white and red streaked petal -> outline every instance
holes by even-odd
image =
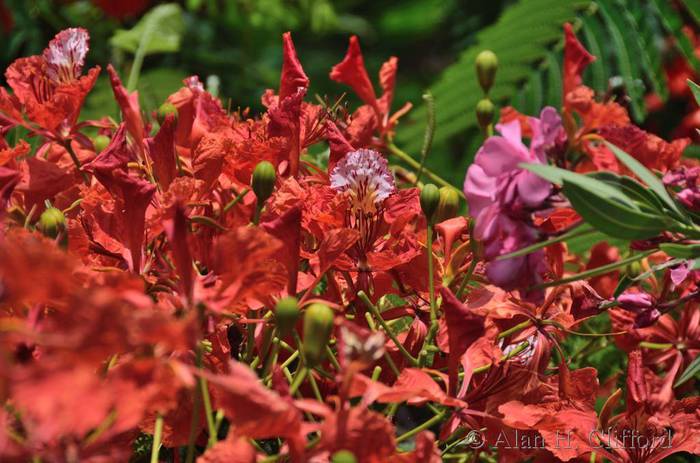
[[[202,92],[204,91],[204,87],[199,78],[197,75],[187,77],[183,82],[188,89],[198,92]]]
[[[378,152],[368,149],[360,149],[346,154],[337,164],[330,175],[331,188],[340,192],[348,192],[353,208],[373,213],[396,189],[394,179],[388,167],[386,159]]]
[[[68,83],[76,80],[80,77],[85,62],[85,58],[89,49],[89,34],[84,28],[69,28],[58,33],[51,41],[48,47],[44,50],[43,57],[47,65],[47,77],[52,80],[59,83]]]

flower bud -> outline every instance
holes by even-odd
[[[479,126],[483,129],[486,129],[493,121],[495,110],[495,106],[488,98],[484,98],[477,103],[476,108],[476,115]]]
[[[53,207],[48,207],[41,215],[39,220],[38,227],[46,237],[56,238],[60,232],[65,229],[65,217],[61,210]]]
[[[157,115],[157,119],[160,125],[164,123],[167,116],[173,114],[176,121],[178,116],[178,111],[174,104],[169,102],[165,102],[158,108]]]
[[[459,208],[459,194],[455,188],[447,186],[444,186],[439,189],[439,193],[440,193],[438,206],[435,219],[436,223],[439,223],[456,216]]]
[[[476,72],[481,87],[485,94],[488,94],[489,90],[493,86],[498,65],[498,60],[496,54],[489,50],[484,50],[477,55],[476,60]]]
[[[297,299],[292,296],[291,296],[280,299],[277,303],[275,309],[275,316],[276,326],[280,335],[285,335],[291,332],[294,328],[299,317],[299,311]]]
[[[618,295],[617,301],[621,308],[632,312],[639,313],[653,308],[655,304],[655,300],[653,296],[647,293],[641,292],[636,292],[626,291],[619,296]]]
[[[333,327],[334,313],[327,305],[319,303],[313,303],[306,310],[304,316],[303,332],[304,336],[303,345],[303,351],[308,367],[315,367],[323,358],[326,346],[330,337]]]
[[[420,194],[420,202],[421,208],[429,223],[431,223],[439,204],[440,196],[439,189],[433,184],[425,184]]]
[[[256,195],[259,206],[270,197],[274,189],[276,178],[276,174],[274,166],[269,161],[261,161],[255,168],[252,175],[251,186]]]
[[[357,460],[355,456],[351,451],[347,450],[339,450],[332,455],[331,459],[331,463],[357,463]]]
[[[98,134],[92,140],[94,148],[96,153],[99,153],[105,149],[109,144],[111,140],[106,135]]]

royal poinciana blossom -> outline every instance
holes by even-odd
[[[101,68],[83,72],[90,42],[86,30],[75,28],[59,33],[43,54],[17,60],[6,72],[9,89],[0,90],[0,461],[91,462],[142,460],[179,462],[358,462],[519,461],[658,462],[679,451],[699,455],[700,417],[694,371],[700,351],[700,326],[696,163],[680,157],[687,140],[668,142],[633,125],[623,105],[600,98],[583,84],[582,71],[593,59],[566,24],[562,108],[545,107],[536,118],[502,107],[500,120],[476,154],[464,184],[468,215],[456,189],[423,185],[416,177],[442,180],[435,172],[408,173],[394,163],[394,135],[411,104],[393,108],[399,60],[390,57],[379,69],[379,97],[365,67],[358,39],[352,36],[346,56],[330,71],[330,78],[352,89],[363,104],[353,111],[338,110],[333,98],[316,99],[289,33],[283,35],[280,88],[263,93],[264,113],[231,112],[193,75],[153,115],[142,111],[137,93],[127,90],[113,65],[105,67],[121,116],[82,121],[79,111]],[[624,221],[635,239],[610,241],[592,232],[599,222],[582,186],[600,180],[623,214],[669,225],[667,230],[647,221],[641,231]],[[591,252],[569,253],[570,237],[590,239]],[[634,202],[609,186],[623,184],[637,194]],[[492,54],[487,70],[479,69],[486,81],[497,72]],[[631,163],[607,140],[633,155]]]

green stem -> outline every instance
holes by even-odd
[[[273,365],[277,363],[278,355],[279,355],[280,341],[278,337],[273,337],[271,351],[266,360],[264,364],[261,376],[263,378],[267,377],[268,372],[270,372]]]
[[[256,204],[255,212],[254,214],[253,221],[252,221],[254,225],[258,225],[262,208],[263,207]]]
[[[326,345],[325,347],[327,356],[329,360],[333,366],[337,371],[341,371],[341,367],[334,353],[330,347],[330,346]]]
[[[244,188],[235,198],[225,205],[224,209],[223,210],[224,213],[228,212],[230,209],[243,199],[243,197],[247,194],[249,190],[248,188]]]
[[[549,287],[557,286],[576,281],[590,278],[608,273],[618,268],[623,267],[629,264],[644,259],[658,250],[652,249],[613,263],[605,265],[573,275],[569,277],[554,281],[547,282],[533,286],[529,289],[541,289]]]
[[[158,463],[159,452],[161,445],[162,434],[163,426],[163,415],[158,414],[155,422],[155,426],[152,445],[150,463]]]
[[[423,144],[421,151],[421,160],[414,184],[417,186],[424,169],[425,162],[432,146],[436,124],[435,115],[435,109],[434,98],[430,91],[427,91],[422,97],[426,105],[427,121]]]
[[[217,443],[217,428],[214,421],[213,410],[212,411],[211,401],[208,389],[206,378],[199,376],[199,386],[202,396],[206,417],[207,424],[209,432],[209,438],[207,447],[210,448]]]
[[[494,260],[503,260],[511,258],[518,257],[530,254],[538,250],[557,243],[578,237],[596,233],[595,229],[591,228],[587,225],[582,226],[569,232],[542,242],[531,245],[514,252],[499,256]]]
[[[418,360],[413,357],[405,348],[395,335],[382,317],[378,309],[369,299],[367,295],[363,291],[359,291],[357,295],[363,302],[371,312],[376,320],[378,321],[386,334],[392,340],[399,350],[410,363],[413,366],[418,366]]]
[[[420,163],[414,159],[408,154],[401,150],[391,141],[387,146],[388,151],[415,170],[421,169]],[[433,172],[426,168],[422,168],[422,172],[432,181],[442,186],[446,186],[455,187]],[[462,198],[467,199],[461,190],[457,190]]]
[[[500,333],[497,337],[498,340],[503,339],[513,334],[521,331],[526,328],[527,328],[533,324],[532,320],[527,320],[506,330]]]
[[[500,361],[504,362],[514,357],[524,351],[530,345],[528,341],[524,341],[507,354],[501,357]],[[489,370],[493,365],[492,363],[488,363],[488,364],[478,367],[473,370],[473,374],[477,374],[485,372]],[[463,377],[463,372],[458,376]]]
[[[309,372],[307,367],[303,366],[300,370],[298,370],[293,379],[293,381],[290,387],[290,392],[289,390],[290,395],[294,395],[303,382],[305,378]]]
[[[253,311],[249,310],[247,315],[249,319],[246,325],[246,332],[247,336],[246,343],[245,355],[244,359],[246,363],[250,364],[253,358],[253,354],[255,346],[255,324],[251,323],[250,320],[254,315]]]
[[[674,347],[674,344],[670,343],[657,343],[651,342],[643,341],[639,343],[639,347],[656,350],[665,350],[670,349]]]
[[[439,422],[443,419],[446,413],[445,411],[441,411],[441,412],[434,416],[430,419],[418,426],[397,437],[395,441],[400,442],[412,437],[421,432],[428,429]]]
[[[135,89],[139,79],[141,70],[145,56],[147,45],[151,42],[151,37],[154,31],[153,21],[147,21],[137,49],[134,55],[134,59],[132,65],[127,84],[127,88],[129,92],[133,91]]]
[[[463,278],[459,288],[456,294],[457,299],[461,301],[461,298],[465,289],[467,285],[471,279],[478,263],[478,261],[474,255],[469,267]]]
[[[63,144],[64,147],[69,154],[78,171],[80,172],[84,181],[88,186],[90,183],[90,179],[86,172],[81,170],[82,166],[76,154],[72,148],[70,144],[70,140],[66,140]]]

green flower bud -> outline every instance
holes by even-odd
[[[483,129],[486,129],[493,121],[495,110],[495,106],[488,98],[484,98],[477,103],[476,108],[476,115],[479,126]]]
[[[65,229],[65,217],[61,210],[51,207],[45,210],[41,215],[39,220],[38,227],[46,237],[56,238],[60,232]]]
[[[334,453],[331,458],[331,463],[357,463],[357,460],[355,456],[351,451],[347,450],[341,450]]]
[[[644,269],[640,261],[630,263],[626,268],[625,271],[626,276],[630,278],[634,278],[638,276],[644,272]]]
[[[431,223],[437,209],[440,198],[440,193],[438,188],[433,184],[425,184],[420,194],[420,204],[423,212],[429,222]]]
[[[460,198],[459,194],[455,188],[447,186],[444,186],[439,189],[439,201],[435,219],[437,224],[438,223],[456,216],[458,211]]]
[[[109,144],[111,142],[110,138],[105,135],[99,134],[92,139],[92,140],[95,150],[96,153],[99,153],[103,151]]]
[[[169,102],[165,102],[158,108],[157,115],[158,122],[162,125],[165,121],[166,117],[171,114],[174,115],[176,122],[178,115],[178,111],[174,104]]]
[[[498,60],[496,54],[489,50],[484,50],[477,55],[476,60],[476,71],[478,79],[483,91],[487,94],[494,83],[497,69],[498,67]]]
[[[325,348],[331,335],[333,325],[334,313],[327,305],[319,303],[313,303],[306,310],[304,316],[303,332],[304,336],[303,345],[303,352],[308,366],[313,367],[319,364],[325,353]]]
[[[258,207],[261,207],[262,203],[268,199],[272,193],[274,189],[276,178],[276,174],[274,166],[269,161],[261,161],[255,168],[252,175],[251,186],[257,198],[258,203]]]
[[[285,335],[291,332],[294,328],[299,317],[300,312],[299,311],[297,299],[292,296],[291,296],[280,299],[277,303],[275,309],[275,317],[276,325],[280,335]]]

